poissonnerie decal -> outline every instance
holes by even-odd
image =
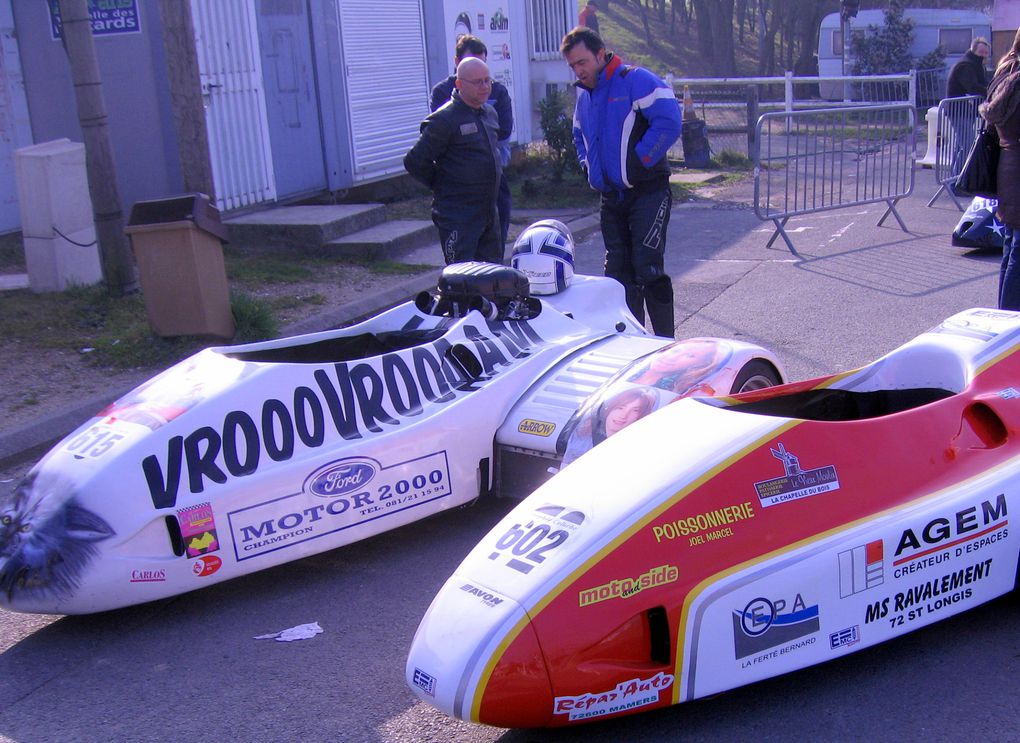
[[[165,453],[146,456],[141,463],[154,507],[161,509],[175,506],[182,482],[191,494],[203,493],[208,483],[224,485],[229,479],[255,474],[264,456],[277,463],[293,458],[297,447],[317,448],[338,438],[356,440],[383,432],[423,413],[426,404],[445,404],[484,385],[517,359],[546,343],[529,323],[488,321],[484,332],[469,324],[462,330],[481,366],[481,374],[468,373],[455,360],[455,339],[441,338],[431,343],[357,363],[341,362],[314,370],[313,383],[297,386],[287,395],[262,401],[260,408],[229,411],[218,425],[201,426],[187,435],[171,437]]]

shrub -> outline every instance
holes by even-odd
[[[572,119],[569,97],[563,93],[558,91],[550,91],[546,98],[539,102],[540,122],[551,155],[552,177],[555,182],[561,181],[567,168],[579,169],[572,131]]]
[[[903,73],[910,69],[942,69],[947,52],[941,45],[916,60],[911,55],[909,50],[914,39],[913,22],[904,17],[905,0],[890,0],[884,14],[884,22],[882,26],[869,25],[866,33],[859,36],[855,34],[851,36],[851,50],[856,60],[853,66],[853,73],[866,75]]]
[[[279,330],[278,323],[272,311],[265,301],[240,292],[231,292],[231,307],[235,322],[236,330],[234,339],[236,343],[260,341],[277,337]]]

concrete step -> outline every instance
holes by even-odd
[[[421,220],[391,220],[330,241],[323,248],[332,255],[375,261],[400,258],[417,249],[432,246],[438,258],[442,258],[437,230],[431,221]]]
[[[383,223],[386,218],[386,208],[384,204],[370,203],[362,204],[277,206],[273,208],[226,219],[224,223],[227,228],[230,241],[240,245],[276,246],[299,248],[319,248],[333,240]]]

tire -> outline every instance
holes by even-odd
[[[769,362],[759,359],[754,359],[745,364],[738,373],[730,391],[731,395],[778,385],[782,383],[777,371]]]

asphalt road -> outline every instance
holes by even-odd
[[[403,682],[404,663],[413,632],[432,597],[466,552],[513,503],[484,502],[364,542],[170,600],[92,616],[55,618],[0,612],[0,741],[374,741],[418,743],[425,741],[641,741],[800,740],[823,737],[830,740],[1016,740],[1019,727],[1015,701],[1020,691],[1020,602],[1011,596],[894,641],[822,665],[690,704],[566,731],[507,731],[454,721],[418,702]],[[764,248],[772,229],[737,201],[675,208],[669,230],[668,267],[677,284],[679,336],[718,335],[753,340],[776,350],[794,380],[861,366],[962,308],[994,305],[999,258],[950,247],[949,236],[960,214],[946,197],[926,208],[934,189],[930,171],[921,171],[915,193],[898,208],[911,233],[902,233],[895,221],[876,227],[885,205],[871,205],[792,220],[787,227],[802,258],[797,260],[781,243]],[[286,644],[252,637],[315,620],[325,631],[311,639]],[[602,248],[597,234],[579,246],[578,263],[583,272],[600,273]]]

